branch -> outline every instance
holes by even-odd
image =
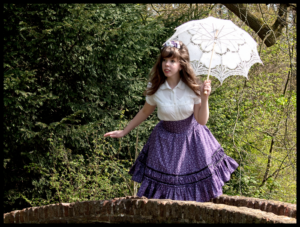
[[[267,181],[271,165],[271,155],[273,148],[274,142],[274,138],[272,138],[271,144],[269,152],[268,161],[265,173],[264,178],[260,186],[259,187],[263,186],[266,181]]]
[[[244,22],[258,34],[258,35],[268,48],[276,43],[276,39],[282,34],[282,30],[287,24],[287,8],[291,5],[281,3],[279,7],[276,21],[274,23],[271,27],[263,22],[258,18],[248,11],[247,10],[247,5],[243,4],[222,4],[225,6]]]
[[[153,10],[160,16],[160,13],[156,10],[152,4],[150,4]]]

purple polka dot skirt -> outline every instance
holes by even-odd
[[[223,149],[206,126],[200,125],[196,120],[192,114],[189,118],[178,121],[161,121],[156,125],[134,164],[128,173],[132,175],[132,180],[141,183],[137,196],[144,196],[148,198],[206,202],[213,198],[222,195],[222,187],[224,183],[230,180],[230,175],[238,168],[238,163],[233,159],[225,154]]]

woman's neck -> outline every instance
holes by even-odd
[[[180,75],[179,75],[175,77],[169,77],[166,79],[168,84],[170,87],[172,89],[176,87],[180,80]]]

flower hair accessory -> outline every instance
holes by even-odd
[[[161,49],[162,49],[167,46],[179,48],[178,49],[180,48],[180,45],[178,41],[168,41],[163,44]]]

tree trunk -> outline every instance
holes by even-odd
[[[277,18],[273,25],[271,27],[255,16],[248,11],[247,8],[246,4],[222,4],[224,5],[237,16],[243,21],[251,28],[253,29],[264,42],[267,47],[269,47],[275,44],[276,43],[276,39],[282,34],[282,30],[287,24],[287,10],[288,6],[287,4],[283,4],[281,3],[277,12]]]
[[[135,162],[137,158],[138,157],[138,153],[137,149],[138,145],[138,133],[139,125],[137,128],[137,132],[136,145],[135,158]],[[138,183],[134,181],[134,185],[133,192],[134,195],[132,196],[136,196],[137,194],[137,189]]]
[[[264,177],[262,182],[260,186],[259,187],[263,186],[267,180],[268,178],[269,173],[271,165],[271,160],[273,148],[274,140],[274,138],[272,138],[271,144],[269,152],[268,161]]]

